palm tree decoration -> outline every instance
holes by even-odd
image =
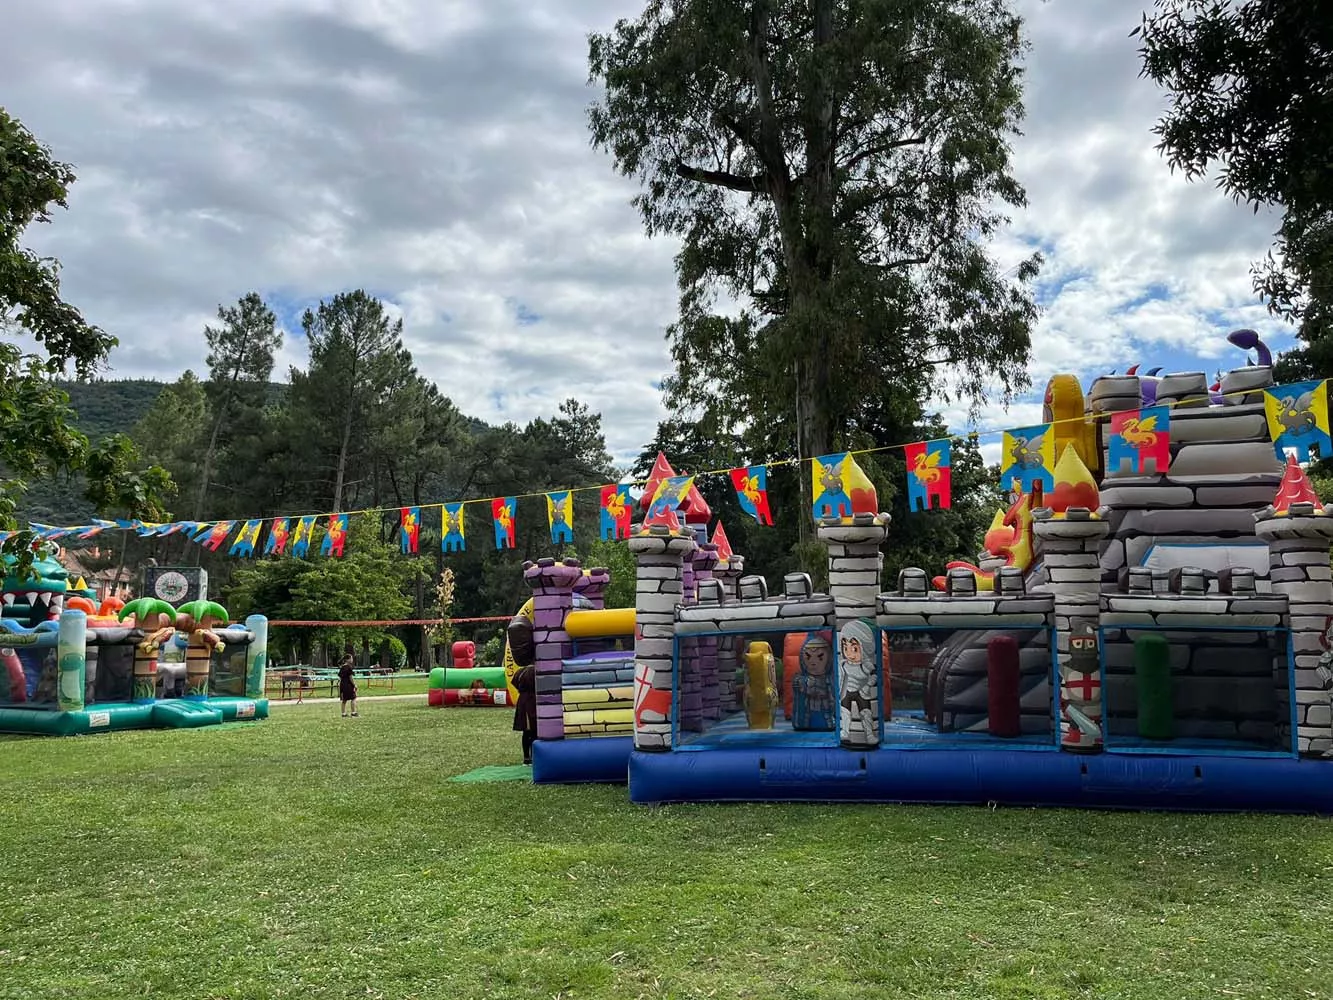
[[[133,673],[134,681],[134,700],[143,702],[155,699],[158,664],[158,653],[161,645],[173,636],[175,630],[176,612],[172,605],[160,600],[146,597],[136,599],[122,606],[116,615],[122,623],[127,617],[134,616],[136,628],[143,632],[143,639],[135,646]]]
[[[225,644],[213,629],[214,625],[227,623],[230,619],[229,613],[225,607],[217,603],[203,600],[196,600],[179,606],[176,610],[175,631],[188,634],[186,663],[187,697],[200,699],[207,698],[212,651],[225,649]]]

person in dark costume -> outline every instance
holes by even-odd
[[[505,636],[509,643],[509,652],[518,668],[514,673],[514,690],[518,692],[518,700],[514,704],[514,732],[523,734],[523,764],[532,764],[532,744],[537,738],[537,668],[533,665],[537,657],[537,646],[532,639],[532,623],[521,615],[515,615],[510,621]]]
[[[357,704],[357,688],[353,678],[354,660],[352,655],[348,652],[340,661],[338,673],[339,681],[339,692],[343,717],[347,717],[349,708],[352,717],[358,717]]]

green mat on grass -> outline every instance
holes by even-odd
[[[531,766],[521,765],[489,765],[446,779],[451,782],[470,783],[478,783],[516,781],[531,781],[532,771]]]

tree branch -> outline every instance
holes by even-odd
[[[764,193],[767,189],[765,173],[745,176],[717,170],[709,170],[678,162],[675,167],[675,174],[684,179],[747,193]]]
[[[855,154],[843,165],[842,170],[849,172],[859,163],[873,156],[884,154],[900,148],[923,145],[927,142],[927,138],[924,134],[912,137],[874,144],[863,148]]]

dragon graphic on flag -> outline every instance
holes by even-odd
[[[1265,411],[1277,458],[1284,462],[1288,448],[1295,451],[1299,462],[1306,463],[1319,459],[1333,458],[1333,440],[1330,436],[1330,421],[1327,386],[1327,381],[1317,380],[1266,388],[1264,392]]]
[[[1170,408],[1166,405],[1116,412],[1110,418],[1111,436],[1108,441],[1107,474],[1125,473],[1127,464],[1129,474],[1148,474],[1148,460],[1153,462],[1153,470],[1157,475],[1167,474],[1170,464]]]
[[[773,522],[770,510],[767,486],[767,467],[762,465],[730,469],[729,475],[739,501],[742,511],[754,519],[760,525],[772,526]]]
[[[402,554],[417,554],[419,545],[420,509],[416,506],[400,508],[400,546]]]
[[[495,544],[497,549],[513,549],[516,543],[515,536],[515,522],[516,498],[512,497],[492,499],[492,513],[495,537]]]
[[[643,524],[645,528],[654,525],[665,525],[675,530],[679,530],[679,521],[675,513],[694,488],[694,476],[672,476],[660,480],[646,512]]]
[[[291,553],[293,557],[304,558],[307,554],[308,548],[313,536],[315,523],[317,519],[315,515],[302,516],[297,522],[291,539]]]
[[[199,531],[193,536],[192,541],[200,544],[211,552],[217,552],[226,540],[235,525],[235,521],[227,520],[202,525]]]
[[[258,542],[263,520],[253,519],[245,522],[229,550],[227,555],[234,556],[248,557],[254,555],[254,549]]]
[[[466,545],[464,515],[464,502],[449,504],[444,504],[442,508],[442,548],[444,552],[465,551]]]
[[[915,511],[951,508],[951,447],[949,439],[941,439],[907,445],[904,450],[907,464],[907,477],[909,509]]]
[[[630,498],[630,488],[628,484],[609,484],[602,487],[600,497],[600,535],[602,540],[615,540],[627,538],[631,530],[632,505]]]
[[[1016,489],[1025,493],[1031,493],[1035,484],[1040,483],[1045,494],[1054,489],[1055,441],[1051,423],[1003,431],[1003,453],[1001,475],[1001,486],[1006,489]]]
[[[553,544],[573,543],[573,531],[572,527],[574,511],[572,493],[568,490],[546,494],[546,502],[551,540]]]
[[[288,518],[275,518],[271,524],[268,538],[264,551],[264,555],[275,554],[280,555],[284,554],[289,536],[290,525]]]
[[[329,514],[327,525],[326,534],[321,547],[321,554],[341,558],[344,553],[348,530],[348,515],[345,513]]]

